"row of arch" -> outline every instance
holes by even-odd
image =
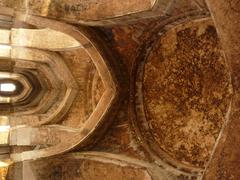
[[[12,146],[24,147],[28,146],[29,151],[24,150],[17,153],[13,153],[7,152],[13,161],[20,161],[46,157],[66,152],[80,144],[85,145],[91,141],[89,138],[93,133],[102,123],[111,112],[112,104],[116,103],[119,97],[120,89],[118,88],[117,77],[110,68],[105,56],[92,42],[88,37],[83,28],[82,32],[70,25],[63,23],[34,16],[19,13],[15,19],[18,23],[32,28],[10,28],[0,29],[0,36],[5,38],[0,39],[0,57],[10,64],[7,72],[2,72],[0,76],[6,73],[7,79],[0,80],[1,96],[0,100],[6,99],[0,106],[2,107],[6,106],[6,111],[1,112],[2,116],[7,117],[7,126],[11,126],[6,146],[11,148]],[[96,107],[88,118],[84,120],[86,122],[74,128],[59,123],[72,105],[78,93],[79,89],[75,79],[70,71],[63,58],[58,52],[72,51],[77,49],[83,50],[93,63],[100,77],[104,87],[104,91]],[[1,12],[3,15],[12,19],[15,17],[10,16]]]

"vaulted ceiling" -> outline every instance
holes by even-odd
[[[177,1],[171,0],[52,0],[0,0],[0,157],[0,177],[16,180],[70,179],[115,179],[151,179],[155,180],[166,179],[239,179],[240,173],[238,169],[240,156],[238,148],[239,140],[239,100],[240,16],[240,5],[238,0],[181,0]]]

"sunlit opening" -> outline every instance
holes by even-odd
[[[0,44],[0,49],[5,50],[10,50],[11,48],[12,47],[8,45],[4,45]]]
[[[12,83],[4,83],[0,84],[0,91],[3,92],[14,92],[16,89],[16,85]]]
[[[9,138],[10,126],[8,125],[0,125],[0,146],[3,145],[5,145],[9,143]]]
[[[8,167],[9,165],[10,164],[0,161],[0,168]]]
[[[9,58],[11,57],[11,46],[5,45],[0,45],[0,57]]]
[[[10,126],[8,125],[1,125],[0,128],[0,132],[8,132],[10,128]]]

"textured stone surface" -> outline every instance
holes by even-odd
[[[217,1],[207,0],[207,3],[211,12],[216,25],[223,48],[225,54],[226,60],[231,68],[231,72],[234,94],[232,100],[232,104],[231,111],[229,115],[229,119],[225,126],[223,130],[222,135],[218,142],[216,149],[211,159],[211,161],[205,173],[204,179],[208,180],[213,179],[221,179],[225,180],[230,179],[236,180],[240,178],[240,172],[239,167],[240,155],[239,146],[240,140],[239,136],[240,128],[239,124],[240,96],[240,78],[239,74],[240,70],[240,5],[240,0],[221,0]]]
[[[231,88],[229,71],[223,57],[220,52],[220,46],[216,31],[210,20],[203,21],[184,24],[176,27],[168,31],[154,43],[151,51],[147,57],[144,73],[144,81],[143,85],[144,103],[146,110],[147,122],[150,130],[154,138],[162,149],[178,160],[184,163],[189,163],[196,166],[204,167],[209,158],[214,145],[225,120],[225,117],[229,107],[231,94]]]
[[[27,166],[24,170],[25,171],[31,172],[37,180],[60,180],[58,179],[67,180],[97,180],[95,179],[102,180],[131,180],[135,179],[142,180],[150,180],[152,179],[149,174],[146,168],[135,165],[128,165],[123,162],[99,157],[101,159],[98,159],[94,156],[88,157],[93,159],[85,159],[84,156],[78,156],[76,155],[71,157],[71,156],[67,157],[46,159],[40,160],[33,162],[26,162]]]
[[[74,1],[70,0],[66,1],[60,0],[62,1],[52,1],[50,5],[49,6],[48,15],[51,16],[60,18],[62,17],[71,19],[88,20],[98,20],[112,18],[124,15],[130,12],[136,12],[142,10],[147,10],[151,8],[154,1],[155,0],[142,0],[141,3],[137,3],[137,0],[125,1],[101,0],[88,0]],[[34,2],[30,3],[34,6]]]
[[[141,0],[141,3],[137,0],[117,1],[119,0],[12,0],[8,1],[4,0],[0,0],[0,5],[7,7],[14,8],[24,13],[56,19],[82,24],[95,25],[111,25],[119,23],[125,23],[135,21],[143,17],[156,17],[164,15],[165,11],[171,3],[171,0],[165,0],[160,2],[156,0]]]
[[[149,159],[143,150],[141,146],[140,147],[137,141],[137,138],[132,130],[131,124],[127,114],[128,108],[128,101],[125,101],[118,114],[117,115],[115,120],[112,126],[101,140],[99,140],[95,147],[91,149],[95,151],[106,152],[110,152],[112,153],[125,155],[129,157],[140,159],[149,160]]]
[[[25,75],[26,70],[29,74],[28,78],[33,79],[31,86],[34,89],[39,89],[37,82],[41,84],[41,92],[38,94],[43,94],[43,98],[39,98],[33,94],[28,94],[33,100],[21,99],[20,106],[12,105],[14,110],[12,114],[6,114],[10,119],[10,125],[16,127],[10,133],[11,144],[14,153],[11,154],[11,158],[15,161],[22,161],[22,158],[32,159],[43,157],[44,155],[49,156],[71,150],[79,145],[85,147],[94,143],[100,136],[104,132],[104,128],[111,123],[110,118],[113,118],[115,111],[120,104],[118,103],[121,98],[121,81],[124,77],[119,78],[121,73],[119,66],[115,69],[118,64],[116,59],[112,64],[112,55],[104,50],[105,46],[101,47],[98,44],[104,44],[90,29],[72,26],[62,22],[51,20],[29,15],[26,20],[26,16],[19,15],[17,20],[19,24],[23,23],[31,25],[36,28],[13,28],[9,31],[13,41],[6,42],[9,48],[4,48],[0,45],[0,49],[7,52],[11,49],[10,55],[4,58],[11,59],[15,62],[14,66],[14,70]],[[14,145],[23,146],[22,151],[16,152]],[[25,151],[24,146],[29,146],[32,151]],[[47,44],[42,43],[43,36],[46,38]],[[26,125],[27,130],[18,125]],[[100,133],[95,130],[101,127]],[[42,126],[47,129],[41,131]],[[27,126],[36,127],[27,129]],[[3,30],[1,35],[6,35]],[[7,12],[1,12],[4,16]],[[42,26],[40,31],[37,27]],[[37,77],[38,81],[33,81]],[[56,134],[53,129],[57,129]],[[103,123],[106,118],[107,122]],[[99,43],[94,41],[100,41]]]
[[[95,67],[87,53],[81,49],[80,50],[76,50],[65,52],[60,52],[64,58],[66,63],[70,69],[74,77],[79,88],[78,94],[72,106],[69,111],[66,115],[63,121],[63,124],[72,127],[80,127],[89,117],[94,110],[96,106],[104,91],[104,88],[101,79],[98,74],[98,72]]]
[[[159,0],[152,10],[153,0],[129,0],[123,1],[111,0],[0,0],[0,28],[9,29],[14,26],[18,39],[15,44],[36,49],[47,49],[56,54],[50,64],[43,61],[37,65],[29,61],[25,62],[19,59],[26,57],[39,60],[48,58],[42,54],[29,53],[26,49],[7,51],[0,48],[0,53],[19,60],[13,65],[7,60],[0,63],[2,70],[23,72],[24,67],[31,71],[36,71],[36,76],[46,80],[41,82],[48,92],[47,86],[55,85],[61,89],[62,93],[53,92],[48,94],[47,99],[55,97],[51,102],[64,99],[65,87],[61,81],[55,81],[55,76],[51,72],[51,68],[57,67],[59,60],[56,56],[61,57],[73,76],[79,88],[71,106],[64,117],[48,122],[47,127],[30,127],[31,133],[27,133],[27,128],[18,129],[19,134],[17,143],[22,146],[15,146],[16,137],[12,139],[12,153],[19,153],[30,150],[31,153],[21,154],[18,159],[25,158],[34,159],[46,156],[50,156],[71,151],[80,152],[79,156],[57,156],[53,158],[30,161],[25,161],[22,166],[10,170],[9,180],[34,179],[150,179],[158,180],[173,179],[200,179],[206,167],[205,179],[239,179],[238,120],[239,113],[239,41],[238,14],[239,1],[235,0],[206,1],[212,6],[211,10],[218,25],[218,30],[224,43],[221,49],[217,33],[212,22],[207,19],[202,19],[210,15],[204,0]],[[117,99],[111,102],[111,109],[105,108],[108,102],[106,98],[111,99],[111,93],[105,94],[114,90],[113,85],[118,91],[121,86],[111,84],[111,78],[105,78],[110,74],[114,74],[113,81],[118,82],[123,81],[125,92],[122,97],[126,99],[122,105]],[[29,100],[13,109],[25,114],[25,108],[31,107],[38,107],[39,103]],[[62,35],[69,35],[74,38],[67,47],[63,46]],[[113,27],[89,28],[82,27],[78,24],[99,25],[117,25]],[[35,115],[22,118],[26,124],[38,121]],[[221,131],[226,123],[228,114],[232,122],[221,135]],[[227,58],[231,60],[231,69],[224,59],[221,50],[225,50]],[[66,75],[61,68],[57,68],[60,79]],[[48,103],[38,112],[45,112],[50,108]],[[8,36],[1,39],[1,43],[10,43]],[[217,146],[216,153],[212,151],[217,140]],[[230,74],[233,79],[233,90],[232,90]],[[55,109],[66,103],[56,104]],[[86,150],[91,151],[90,155],[82,152]],[[86,137],[87,141],[82,141],[80,137]],[[57,144],[61,144],[55,148],[48,148]],[[46,18],[31,16],[35,14]],[[17,28],[26,28],[19,32]],[[0,160],[3,153],[0,148]],[[230,109],[231,98],[234,100]],[[8,109],[0,104],[1,109]],[[75,24],[71,29],[69,23]],[[127,24],[138,20],[135,24]],[[37,83],[32,84],[38,89]],[[5,9],[6,6],[15,9]],[[35,31],[40,27],[45,29]],[[81,131],[74,135],[77,129]],[[129,99],[126,92],[130,92]],[[50,117],[51,113],[43,117]],[[105,121],[98,121],[101,117]],[[86,122],[88,126],[82,128]],[[130,81],[129,85],[125,74]],[[93,117],[93,121],[87,121]],[[5,112],[9,113],[12,109]]]

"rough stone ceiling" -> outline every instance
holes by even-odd
[[[239,104],[240,13],[240,0],[123,0],[0,0],[0,151],[0,178],[18,180],[40,180],[44,179],[89,180],[127,180],[204,179],[208,180],[221,179],[240,179],[239,162]],[[15,89],[3,89],[8,86]]]

